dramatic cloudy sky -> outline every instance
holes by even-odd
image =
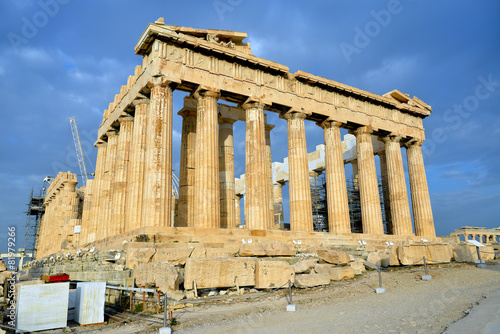
[[[2,100],[0,133],[0,251],[6,251],[7,226],[17,226],[17,248],[23,247],[26,203],[32,186],[38,192],[45,176],[68,170],[79,174],[68,118],[73,116],[77,119],[84,148],[89,157],[88,168],[95,163],[96,149],[92,147],[103,112],[142,58],[134,54],[134,46],[147,25],[163,15],[167,24],[192,27],[245,31],[255,55],[287,65],[292,73],[301,70],[379,94],[396,89],[418,97],[433,107],[433,114],[423,121],[428,139],[423,147],[437,234],[445,235],[464,225],[500,227],[500,151],[499,146],[500,126],[500,4],[497,0],[471,1],[295,1],[219,0],[215,1],[125,0],[1,0],[0,5],[0,88]],[[273,160],[281,162],[286,155],[286,123],[271,114],[268,119],[277,126],[272,132]],[[244,174],[244,124],[235,124],[236,174]],[[322,131],[313,124],[307,124],[308,151],[323,143]],[[174,118],[174,168],[178,168],[181,119],[177,114]],[[180,109],[183,93],[175,92],[174,109]]]

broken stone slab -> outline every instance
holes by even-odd
[[[462,243],[454,246],[452,251],[454,252],[453,257],[457,262],[473,262],[476,260],[478,260],[476,246],[469,244]],[[487,245],[484,247],[480,247],[481,259],[487,261],[493,260],[495,255],[493,247],[491,245]]]
[[[451,246],[444,244],[435,244],[433,245],[428,245],[427,248],[427,253],[426,258],[430,260],[434,263],[450,263],[453,256],[453,250]]]
[[[388,267],[390,264],[390,255],[384,252],[372,252],[368,254],[367,259],[366,261],[375,265],[379,267]]]
[[[298,274],[305,273],[309,273],[316,263],[318,261],[314,259],[306,259],[301,261],[300,261],[293,265],[292,267],[295,273]]]
[[[168,297],[173,299],[179,301],[187,297],[184,291],[178,290],[173,292],[172,292],[168,294]]]
[[[265,256],[266,255],[266,251],[262,245],[252,244],[245,244],[240,248],[239,252],[239,256],[242,257]]]
[[[360,259],[358,259],[350,263],[350,267],[355,270],[355,275],[360,275],[364,272],[366,271],[365,265],[364,264],[364,260]]]
[[[316,264],[314,268],[315,272],[319,274],[324,274],[329,276],[330,280],[337,281],[344,279],[350,279],[354,278],[355,274],[355,270],[348,266],[335,266],[328,264]]]
[[[407,246],[398,246],[397,251],[398,257],[402,265],[424,264],[423,257],[427,255],[426,245],[409,245]]]
[[[260,289],[275,288],[280,287],[290,280],[293,284],[295,276],[295,273],[291,265],[283,261],[257,261],[255,269],[255,288]]]
[[[350,260],[349,254],[343,251],[332,250],[318,249],[316,252],[320,260],[331,264],[340,265],[349,264]]]
[[[187,247],[185,248],[157,248],[155,253],[152,259],[153,262],[157,262],[168,263],[174,265],[185,265],[186,259],[190,257],[193,251],[192,248]]]
[[[266,245],[264,246],[265,252],[267,256],[295,256],[297,251],[294,249],[290,249],[287,245],[283,244],[269,244],[271,245]]]
[[[238,257],[236,258],[190,258],[186,260],[184,283],[184,289],[193,289],[193,281],[196,281],[197,289],[208,288],[217,288],[232,287],[236,286],[235,279],[237,277],[239,286],[255,286],[255,268],[257,259],[248,257]]]
[[[330,277],[326,274],[300,274],[302,275],[297,275],[295,278],[294,286],[298,288],[305,288],[318,286],[323,285],[328,285],[330,282]]]
[[[169,264],[154,262],[146,263],[140,265],[134,269],[132,278],[135,278],[136,284],[138,286],[156,286],[163,292],[174,291],[179,290],[180,279],[179,274],[175,267]]]
[[[398,257],[397,248],[393,248],[389,250],[389,266],[400,266],[401,264]]]
[[[139,265],[142,264],[151,262],[155,254],[156,250],[153,248],[130,248],[132,249],[128,249],[126,256],[126,266],[131,269],[133,269]]]

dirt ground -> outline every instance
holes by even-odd
[[[297,312],[286,312],[287,299],[284,290],[250,302],[233,302],[205,305],[174,311],[174,316],[179,324],[173,327],[173,332],[185,334],[194,333],[361,333],[442,333],[447,326],[465,316],[472,307],[494,292],[500,289],[500,262],[488,265],[487,269],[480,269],[471,264],[450,264],[431,267],[428,274],[432,275],[432,281],[422,281],[423,269],[419,267],[410,267],[390,270],[382,273],[383,285],[386,289],[386,294],[376,294],[373,290],[379,286],[378,273],[373,270],[361,277],[351,281],[338,282],[326,287],[293,291],[293,302],[297,307]],[[79,328],[76,333],[158,333],[159,325],[138,321],[122,325],[111,325],[94,331],[90,328]]]

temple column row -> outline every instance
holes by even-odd
[[[172,214],[172,160],[171,156],[172,146],[172,89],[169,82],[151,82],[150,86],[151,94],[149,99],[144,96],[140,97],[134,102],[135,108],[134,118],[124,113],[119,119],[119,127],[109,129],[106,140],[97,144],[98,150],[95,178],[88,183],[90,199],[89,204],[85,206],[82,222],[82,234],[84,242],[90,242],[145,226],[170,226]]]

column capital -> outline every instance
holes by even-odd
[[[266,123],[265,126],[265,131],[270,131],[275,128],[275,125]]]
[[[379,139],[380,140],[384,142],[395,142],[399,143],[401,141],[402,137],[394,134],[389,134],[391,135],[384,136],[380,136]]]
[[[201,98],[212,98],[218,100],[220,96],[220,92],[219,91],[204,89],[199,89],[194,92],[193,92],[192,96],[197,100],[198,100]]]
[[[253,108],[255,108],[263,110],[266,108],[266,105],[263,103],[256,101],[247,101],[249,102],[245,102],[241,105],[241,109],[242,108],[245,110]]]
[[[125,122],[129,122],[134,121],[134,117],[133,117],[129,115],[121,115],[118,119],[119,123],[121,124]]]
[[[167,88],[166,87],[172,88],[169,86],[174,83],[176,84],[180,84],[180,80],[179,82],[175,82],[166,78],[164,75],[160,75],[156,76],[153,76],[151,80],[147,83],[147,86],[150,88],[157,86],[163,87]]]
[[[371,135],[374,131],[372,127],[368,126],[362,126],[348,132],[351,133],[355,135],[367,134]]]
[[[105,141],[99,141],[95,143],[94,146],[100,148],[100,147],[104,147],[107,146],[107,142]]]
[[[137,98],[133,100],[132,103],[133,106],[136,107],[141,104],[150,104],[150,100],[151,99],[147,98],[141,94],[141,96],[135,97]]]
[[[293,110],[282,114],[281,113],[279,117],[287,120],[300,119],[305,119],[308,115],[305,113],[300,112],[298,111],[294,111]]]
[[[236,119],[224,117],[219,117],[218,120],[219,125],[231,125],[231,126],[238,120]]]
[[[118,131],[115,129],[111,129],[106,132],[106,133],[109,139],[110,136],[111,137],[112,137],[118,134]]]
[[[343,127],[341,126],[345,124],[344,123],[330,119],[330,118],[327,119],[321,122],[317,122],[316,124],[320,127],[324,129],[333,128],[333,127],[338,128]]]
[[[420,148],[423,144],[423,141],[415,138],[413,138],[404,144],[408,148],[412,146],[420,146]]]
[[[197,110],[195,109],[182,108],[177,114],[183,117],[184,118],[189,117],[191,116],[196,117],[197,113]]]

